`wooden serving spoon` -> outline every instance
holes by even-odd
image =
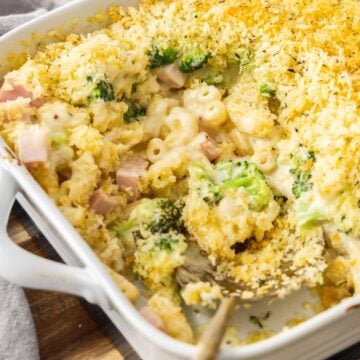
[[[264,276],[256,292],[254,292],[254,284],[252,280],[246,281],[236,281],[232,278],[219,274],[216,265],[210,263],[207,253],[201,250],[196,242],[190,242],[186,251],[184,264],[176,269],[176,281],[184,288],[187,284],[201,282],[209,282],[220,286],[224,296],[215,314],[199,340],[197,352],[193,360],[211,360],[216,359],[219,348],[230,318],[235,308],[236,301],[240,300],[253,301],[274,297],[281,298],[299,289],[303,286],[315,286],[320,281],[322,272],[326,266],[324,258],[324,240],[322,230],[318,228],[307,232],[296,233],[297,238],[286,237],[281,231],[270,234],[271,238],[265,238],[260,241],[254,240],[245,247],[241,246],[241,251],[238,255],[240,259],[242,255],[250,256],[254,254],[260,255],[257,259],[265,259],[269,252],[278,259],[270,264],[274,268]],[[257,271],[256,264],[254,264],[253,273]],[[253,296],[249,297],[250,292]]]
[[[223,298],[215,314],[210,321],[200,339],[197,345],[197,352],[193,360],[212,360],[216,359],[217,354],[220,347],[221,342],[224,336],[230,318],[235,309],[236,301],[235,297],[231,296],[232,297]]]
[[[223,297],[217,310],[204,331],[197,345],[197,351],[193,360],[215,360],[227,327],[228,322],[235,308],[236,302],[235,296]],[[178,268],[176,274],[176,278],[179,284],[183,287],[192,282],[205,281],[214,281],[214,269],[205,255],[195,243],[190,243],[186,253],[186,259],[184,265]]]

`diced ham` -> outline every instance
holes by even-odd
[[[26,88],[22,85],[15,82],[17,81],[10,77],[6,77],[4,82],[0,90],[0,102],[12,101],[21,98],[30,99],[30,105],[36,107],[41,107],[44,101],[40,98],[34,98],[33,93]]]
[[[33,106],[37,108],[41,107],[44,103],[44,99],[40,98],[36,98],[34,99],[29,103]]]
[[[91,196],[89,201],[91,209],[94,210],[95,213],[99,214],[104,215],[110,211],[117,207],[118,203],[117,202],[114,198],[107,194],[102,190],[98,189]]]
[[[26,122],[30,122],[31,120],[31,115],[29,114],[24,114],[21,119],[22,121]]]
[[[210,136],[206,134],[205,138],[204,136],[204,140],[200,145],[200,151],[207,157],[209,161],[213,161],[214,160],[220,156],[222,151],[218,145]]]
[[[24,164],[29,165],[33,164],[44,163],[48,161],[49,157],[49,135],[47,130],[39,128],[37,129],[31,129],[22,131],[19,136],[18,141],[19,158]]]
[[[158,81],[159,80],[172,89],[179,89],[183,87],[186,81],[186,75],[179,70],[178,66],[174,63],[173,64],[167,65],[158,70],[157,77]]]
[[[131,159],[122,165],[122,167],[117,170],[116,177],[116,181],[118,186],[120,190],[125,190],[130,192],[128,197],[129,201],[134,201],[138,198],[139,194],[139,181],[141,176],[145,175],[146,171],[149,166],[149,162],[143,158],[138,157]]]
[[[143,306],[139,311],[144,318],[150,323],[161,331],[166,332],[166,328],[164,323],[162,319],[158,316],[154,310],[148,306]]]

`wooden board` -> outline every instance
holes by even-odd
[[[94,359],[105,360],[138,360],[139,358],[124,338],[97,306],[91,305],[85,301],[73,296],[50,292],[31,290],[25,290],[33,316],[38,337],[40,356],[42,360],[90,360]],[[9,225],[9,233],[12,239],[26,249],[38,255],[59,261],[58,256],[42,236],[31,237],[29,233],[25,230],[18,219],[12,219]]]

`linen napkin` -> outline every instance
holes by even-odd
[[[26,298],[22,289],[0,278],[0,349],[1,359],[6,360],[39,360],[39,355],[36,334],[30,310]]]
[[[14,28],[40,15],[45,13],[47,9],[51,9],[54,5],[49,1],[23,0],[1,0],[0,5],[0,35],[1,35]]]
[[[30,310],[24,293],[21,288],[7,282],[0,278],[0,360],[40,360],[39,354],[36,333]],[[0,36],[8,31],[64,3],[70,0],[0,0]]]

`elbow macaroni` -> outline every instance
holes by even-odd
[[[162,139],[158,138],[154,138],[149,141],[149,142],[147,146],[146,153],[148,160],[153,163],[156,162],[166,155],[165,154],[169,151],[169,147]]]
[[[232,129],[229,133],[230,138],[234,144],[239,155],[252,155],[254,151],[250,140],[249,141],[249,136],[236,129]]]
[[[257,149],[251,158],[251,162],[252,161],[257,164],[260,169],[266,174],[270,173],[276,169],[276,163],[274,155],[273,155],[271,150],[267,149]]]
[[[188,143],[195,138],[197,134],[199,129],[197,119],[192,113],[185,109],[180,107],[176,107],[171,110],[169,115],[165,118],[164,125],[167,131],[167,135],[164,141],[170,148],[174,148],[179,147]]]
[[[221,100],[221,95],[218,89],[214,86],[202,85],[201,87],[193,89],[189,89],[184,91],[183,100],[184,106],[190,111],[196,115],[200,120],[201,124],[205,127],[212,128],[216,128],[223,124],[226,120],[227,114],[225,106]]]
[[[144,121],[144,136],[143,140],[148,140],[152,138],[155,138],[160,136],[161,129],[165,119],[169,115],[171,111],[174,107],[178,106],[179,102],[175,99],[169,98],[163,98],[158,95],[157,94],[150,103],[147,111],[147,115]]]

